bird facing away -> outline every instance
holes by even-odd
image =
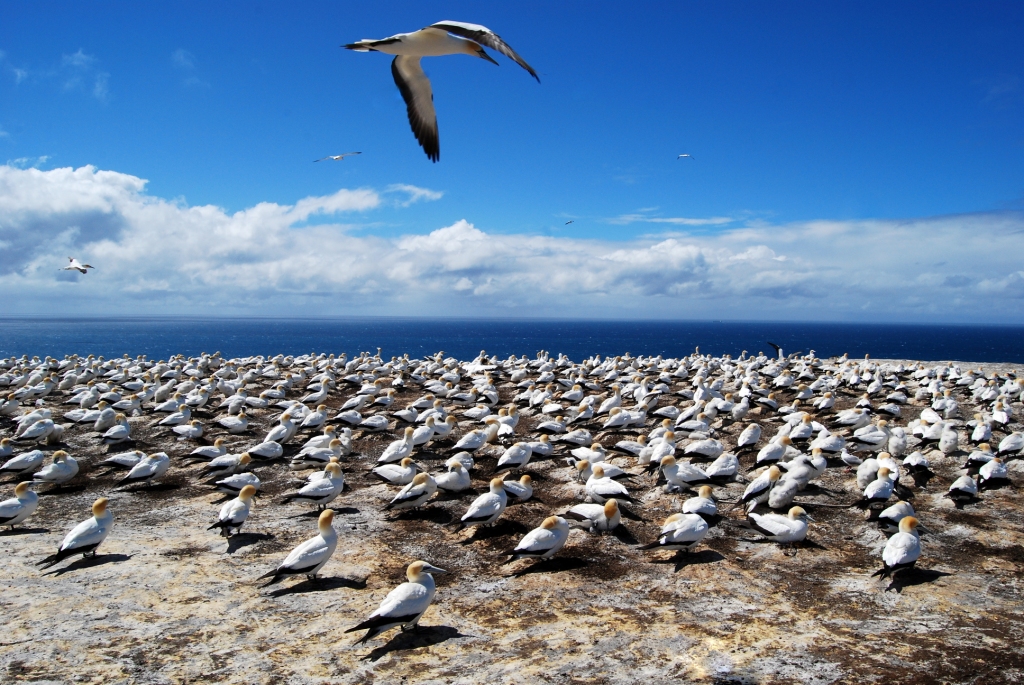
[[[512,59],[531,74],[540,83],[536,72],[508,45],[498,36],[484,26],[445,20],[414,32],[399,34],[379,40],[365,39],[342,47],[361,52],[377,51],[396,56],[392,63],[392,75],[407,106],[407,114],[414,134],[430,160],[436,163],[439,159],[439,136],[431,85],[420,64],[421,57],[466,54],[498,64],[482,47],[489,47]]]
[[[316,162],[330,160],[336,161],[340,161],[349,156],[358,155],[362,152],[347,152],[337,155],[329,155],[323,158],[318,159],[312,161]]]
[[[87,264],[80,263],[77,259],[73,257],[69,257],[69,265],[63,268],[62,270],[74,270],[78,271],[83,274],[87,274],[87,269],[92,269],[96,268]]]

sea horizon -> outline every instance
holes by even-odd
[[[819,357],[869,355],[880,358],[988,363],[1024,363],[1024,324],[952,324],[861,322],[612,319],[367,316],[324,317],[236,316],[202,316],[61,317],[0,316],[0,356],[87,354],[114,356],[144,354],[152,358],[219,351],[227,357],[325,352],[356,354],[382,346],[385,355],[424,356],[442,350],[459,358],[474,357],[481,349],[503,358],[511,354],[534,356],[540,349],[578,359],[597,354],[687,355],[698,347],[710,354],[773,353],[769,341],[781,345],[786,352],[814,350]]]

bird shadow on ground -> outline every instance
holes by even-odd
[[[721,553],[713,550],[703,550],[695,553],[691,552],[679,551],[671,557],[664,559],[660,559],[652,560],[652,563],[661,564],[675,564],[674,572],[678,572],[687,566],[698,565],[713,563],[726,559]]]
[[[270,592],[268,596],[275,598],[293,594],[301,594],[334,590],[340,588],[345,588],[361,590],[366,588],[366,579],[355,579],[344,577],[322,577],[315,581],[307,579],[293,585]]]
[[[183,486],[178,482],[161,482],[159,483],[130,486],[126,487],[124,491],[135,494],[140,494],[152,492],[165,492],[177,490]]]
[[[539,561],[519,571],[514,572],[509,576],[517,578],[530,574],[537,573],[555,573],[580,569],[586,567],[589,562],[585,559],[574,557],[559,557],[550,559]]]
[[[477,526],[472,534],[458,543],[464,545],[468,545],[474,542],[499,537],[514,535],[522,535],[528,532],[528,528],[523,524],[519,522],[506,520],[498,523],[490,527]]]
[[[423,520],[444,525],[452,522],[452,514],[443,508],[437,507],[424,506],[420,508],[411,510],[403,511],[390,519],[390,521]]]
[[[400,632],[392,637],[386,644],[373,650],[360,660],[375,662],[388,654],[393,652],[433,646],[457,638],[467,638],[475,636],[461,634],[457,629],[449,626],[431,626],[405,632]]]
[[[88,558],[82,558],[62,568],[44,573],[43,576],[52,575],[56,577],[63,575],[72,571],[84,569],[112,563],[120,563],[131,559],[133,555],[115,554],[107,554],[105,555],[98,555]]]
[[[86,488],[85,483],[84,484],[66,487],[59,486],[53,487],[43,492],[38,493],[39,497],[44,497],[56,495],[62,495],[73,494],[83,492]]]
[[[11,536],[34,534],[39,534],[50,533],[49,529],[43,528],[18,528],[14,529],[11,529],[0,531],[0,537]]]
[[[326,509],[331,509],[337,515],[352,515],[360,513],[360,509],[353,507],[341,507],[335,508],[329,507]],[[289,517],[293,519],[300,518],[318,518],[325,510],[314,509]]]
[[[475,497],[482,493],[476,489],[472,488],[467,488],[466,490],[455,492],[439,492],[433,501],[438,502],[456,501],[464,499],[470,496]]]
[[[611,531],[612,535],[621,542],[628,545],[636,545],[640,544],[639,540],[625,526],[621,524]]]
[[[951,573],[928,569],[920,569],[914,568],[899,573],[894,576],[890,584],[886,589],[886,592],[892,590],[900,594],[904,588],[925,584],[932,582],[940,578],[953,575]]]
[[[226,552],[228,554],[232,554],[238,550],[265,540],[274,539],[274,535],[267,533],[239,533],[228,538]]]
[[[955,508],[958,510],[962,510],[968,505],[972,505],[977,504],[983,501],[983,499],[979,497],[975,497],[968,500],[953,500]]]

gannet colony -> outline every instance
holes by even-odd
[[[0,360],[0,511],[4,618],[0,665],[9,680],[36,682],[655,682],[1019,682],[1024,667],[1021,427],[1024,381],[1008,366],[776,355],[568,358],[563,355],[391,358],[377,354],[170,358],[23,357]]]

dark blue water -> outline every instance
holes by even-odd
[[[472,358],[482,349],[503,357],[512,354],[533,356],[542,349],[578,360],[593,354],[657,354],[679,356],[691,353],[698,344],[702,353],[738,355],[742,350],[772,352],[767,340],[781,345],[785,352],[814,349],[819,356],[843,355],[929,360],[1024,362],[1024,327],[835,324],[829,323],[693,322],[633,322],[522,320],[438,320],[395,318],[358,318],[323,320],[275,319],[0,319],[0,357],[22,354],[59,357],[71,353],[113,356],[145,354],[152,358],[220,351],[227,357],[255,355],[298,354],[311,352],[356,353],[381,346],[386,357],[408,353],[414,358],[442,350],[459,358]]]

